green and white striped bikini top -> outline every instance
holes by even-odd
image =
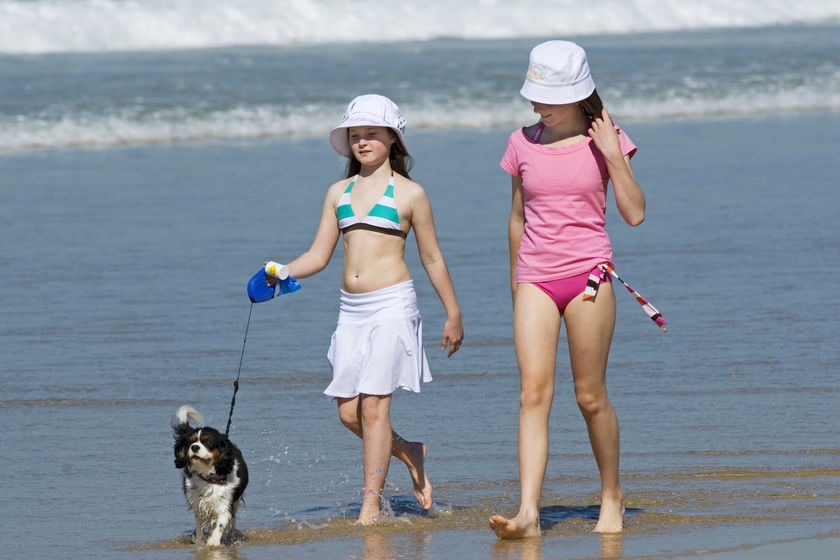
[[[344,233],[357,229],[365,229],[406,238],[407,234],[401,230],[399,217],[394,198],[394,192],[393,175],[390,179],[384,194],[365,217],[360,221],[351,207],[350,197],[352,189],[358,176],[358,174],[350,183],[339,200],[336,210],[339,228]]]

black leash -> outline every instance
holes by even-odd
[[[236,397],[239,387],[239,382],[247,338],[253,307],[253,302],[252,302],[249,309],[249,313],[245,331],[242,349],[236,378],[233,384],[234,386],[234,391],[232,396],[228,420],[225,432],[225,436],[228,436],[235,404]]]

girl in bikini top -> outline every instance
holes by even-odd
[[[339,229],[345,234],[349,231],[357,229],[365,229],[391,235],[396,235],[406,239],[407,233],[401,230],[399,217],[394,198],[394,180],[392,174],[384,194],[361,221],[355,214],[351,206],[350,195],[358,175],[352,180],[340,198],[336,210],[336,216],[338,220]]]

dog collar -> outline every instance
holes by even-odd
[[[215,476],[208,477],[204,476],[199,473],[192,473],[197,477],[210,484],[224,485],[227,481],[225,477]]]

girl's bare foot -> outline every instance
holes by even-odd
[[[370,491],[364,488],[364,496],[359,516],[357,520],[357,524],[364,526],[376,525],[382,521],[382,512],[381,507],[382,497],[381,493]]]
[[[623,497],[616,500],[602,498],[600,509],[599,519],[593,531],[599,533],[619,533],[623,531],[623,521],[625,513],[625,508],[623,502]]]
[[[377,525],[381,523],[383,519],[381,514],[368,514],[364,515],[360,515],[356,522],[357,525],[366,527],[373,526]]]
[[[499,538],[504,539],[517,539],[531,537],[540,537],[539,519],[532,520],[521,520],[519,516],[512,519],[508,519],[500,515],[495,515],[490,518],[490,527]]]
[[[424,466],[427,448],[422,442],[405,442],[407,455],[405,463],[408,468],[413,484],[415,497],[423,510],[430,510],[433,504],[432,497],[432,486],[425,472]]]

